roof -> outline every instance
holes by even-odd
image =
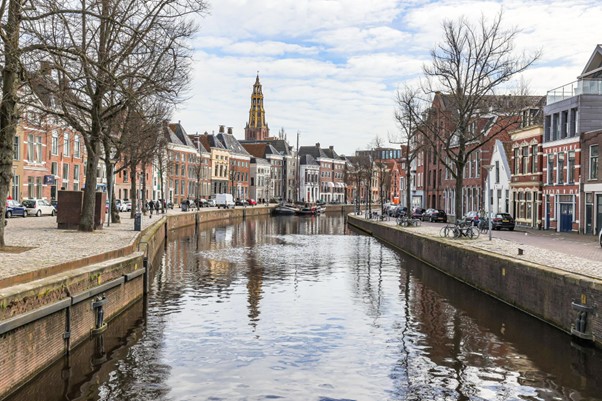
[[[328,158],[329,156],[318,146],[301,146],[299,149],[299,156],[307,155],[311,155],[314,159],[323,158]]]
[[[597,78],[602,76],[602,45],[598,44],[584,68],[584,69],[578,79],[589,78]]]
[[[195,147],[195,146],[190,139],[187,134],[182,125],[178,122],[179,123],[171,123],[168,125],[170,130],[172,131],[175,136],[175,138],[169,138],[172,139],[176,139],[177,137],[177,141],[180,144],[188,146]]]
[[[233,153],[246,156],[251,156],[234,136],[235,135],[231,134],[220,132],[215,136],[219,142],[221,142],[225,149],[229,150]]]
[[[239,143],[246,147],[247,144],[268,144],[272,146],[280,155],[285,156],[292,156],[292,147],[288,144],[286,140],[282,139],[268,139],[264,140],[240,140]]]
[[[202,135],[201,135],[199,139],[204,148],[209,152],[212,148],[225,149],[224,145],[212,134],[207,134],[206,132]]]
[[[306,154],[299,157],[299,164],[302,165],[315,165],[319,166],[319,164],[315,159],[314,157],[308,154]]]

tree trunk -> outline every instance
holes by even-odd
[[[84,191],[83,207],[78,229],[82,231],[90,232],[94,230],[94,222],[95,204],[97,177],[97,168],[99,160],[99,156],[100,142],[97,138],[100,136],[93,136],[86,147],[87,149],[87,160],[86,164],[87,168],[86,173],[86,183]]]
[[[2,72],[2,101],[0,105],[0,224],[0,247],[5,247],[4,231],[6,198],[10,190],[10,183],[12,176],[13,150],[14,139],[17,129],[18,118],[17,97],[19,70],[19,31],[21,20],[21,2],[13,0],[9,2],[8,19],[5,27],[6,39],[4,43],[4,68]]]
[[[458,172],[456,176],[455,187],[455,215],[456,221],[461,220],[463,213],[463,196],[462,192],[463,186],[463,165],[461,168],[457,163],[458,167]]]

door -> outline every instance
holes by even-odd
[[[585,213],[586,213],[585,224],[585,234],[592,234],[593,232],[592,222],[593,218],[593,205],[587,203]]]
[[[573,217],[572,204],[560,204],[560,232],[567,232],[572,231],[572,223]]]
[[[597,234],[602,228],[602,194],[596,196],[597,201],[597,205],[596,210],[597,211],[596,224],[595,228]]]

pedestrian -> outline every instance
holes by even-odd
[[[157,214],[159,214],[160,206],[160,204],[158,200],[156,201],[155,201],[154,205],[156,213]]]
[[[152,213],[154,208],[154,204],[152,200],[149,200],[148,204],[149,214],[149,218],[152,218]]]

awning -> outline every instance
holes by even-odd
[[[329,188],[333,188],[335,186],[333,182],[327,182],[327,184]]]
[[[338,187],[344,188],[345,186],[345,184],[341,182],[335,184],[337,184],[337,188]]]

